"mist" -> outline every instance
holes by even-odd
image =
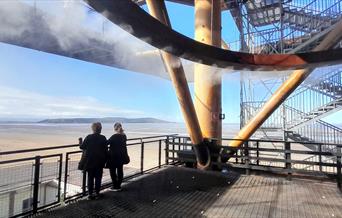
[[[100,64],[114,66],[132,71],[156,75],[164,78],[168,78],[164,67],[159,55],[148,56],[138,55],[138,53],[155,50],[155,48],[131,35],[106,19],[103,15],[99,14],[91,9],[81,0],[47,1],[22,1],[0,1],[0,41],[7,43],[58,54]]]
[[[94,11],[81,0],[42,1],[36,0],[6,0],[0,2],[0,41],[16,45],[32,48],[39,50],[55,53],[83,60],[100,64],[113,66],[136,72],[140,72],[157,76],[164,78],[169,79],[160,55],[159,50],[153,47],[147,43],[131,35],[133,30],[126,26],[126,32],[120,27],[107,20],[105,16]],[[241,75],[239,78],[235,76],[229,77],[234,80],[249,80],[272,79],[284,78],[293,72],[291,71],[248,71],[227,69],[223,69],[212,66],[208,68],[217,73],[219,79],[224,74],[237,74]],[[189,82],[193,81],[194,62],[183,59],[181,59],[184,68]]]

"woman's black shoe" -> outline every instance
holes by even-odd
[[[110,191],[117,192],[121,191],[121,188],[116,188],[112,187],[111,186]]]
[[[90,194],[89,196],[88,194],[88,200],[95,200],[95,195],[94,194]]]
[[[98,199],[102,197],[103,195],[99,193],[96,193],[94,197],[96,198],[94,199]]]

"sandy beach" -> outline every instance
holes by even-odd
[[[78,143],[78,137],[84,137],[90,133],[90,124],[0,124],[0,150],[5,151],[22,149],[26,149],[34,147],[43,147],[63,145],[74,144]],[[124,125],[125,131],[128,139],[133,138],[158,135],[175,134],[187,135],[184,123],[129,123]],[[223,124],[223,135],[226,137],[233,137],[239,129],[239,124]],[[102,134],[109,138],[113,133],[113,129],[112,124],[103,124]]]
[[[77,144],[79,136],[84,138],[90,131],[90,124],[0,124],[0,151],[7,151],[36,148],[42,148],[65,145]],[[123,124],[128,139],[160,135],[175,134],[186,135],[186,129],[184,123],[130,123],[126,124]],[[144,167],[148,168],[156,166],[158,163],[158,152],[159,142],[154,142],[152,143],[146,143],[144,151]],[[76,151],[80,149],[76,146],[72,148],[53,150],[49,150],[38,152],[34,152],[11,155],[1,156],[0,159],[4,160],[35,156],[36,155],[47,155],[61,153],[65,156],[65,152]],[[131,160],[129,167],[140,168],[141,144],[137,145],[129,145],[128,149]],[[239,129],[239,124],[224,124],[223,133],[225,137],[233,137]],[[103,124],[103,129],[102,134],[109,138],[113,133],[113,129],[112,124]],[[165,156],[163,150],[162,151],[162,164],[165,160]],[[139,141],[139,140],[134,141],[128,141],[128,145]],[[165,143],[162,143],[162,148],[165,149]],[[75,160],[79,157],[74,156]]]

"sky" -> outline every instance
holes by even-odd
[[[44,118],[69,117],[98,117],[113,116],[136,117],[154,117],[179,122],[183,121],[174,90],[170,81],[157,77],[104,66],[37,51],[0,43],[0,119],[5,120],[38,120]],[[193,8],[172,3],[167,3],[167,5],[174,29],[188,36],[193,38],[194,26],[193,19],[194,13]],[[223,83],[224,89],[223,93],[224,111],[230,122],[239,123],[239,114],[235,113],[239,110],[239,103],[235,97],[239,92],[239,87],[225,76]],[[225,13],[223,20],[224,26],[233,26],[232,19]],[[192,90],[194,85],[189,84]]]
[[[106,117],[111,116],[134,117],[153,117],[170,121],[183,122],[181,113],[174,90],[170,81],[158,77],[100,65],[10,45],[0,43],[0,120],[38,120],[47,118],[74,117]],[[226,116],[225,123],[239,123],[240,111],[240,89],[238,72],[223,75],[222,86],[222,109]],[[173,3],[167,3],[170,18],[174,29],[192,38],[194,34],[194,8]],[[228,12],[224,12],[222,16],[222,37],[227,42],[232,42],[239,39],[239,35],[233,20]],[[193,90],[193,84],[189,84],[191,90]]]

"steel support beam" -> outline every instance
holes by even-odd
[[[220,140],[222,136],[222,122],[220,118],[221,110],[221,76],[214,67],[196,63],[194,70],[195,105],[196,110],[202,132],[204,138],[214,138]],[[221,5],[220,1],[210,0],[195,0],[195,40],[203,43],[221,48]],[[209,148],[212,153],[218,153],[219,149],[214,149],[215,145],[211,144]]]
[[[169,73],[172,83],[175,89],[178,100],[180,105],[187,129],[193,144],[196,155],[199,168],[207,168],[210,164],[210,158],[209,151],[207,145],[203,143],[203,138],[199,122],[196,113],[194,105],[192,100],[191,95],[185,75],[184,69],[181,62],[180,58],[179,58],[161,50],[161,55],[168,73]],[[164,24],[171,28],[171,23],[167,11],[164,0],[145,0],[148,7],[150,14]]]
[[[290,95],[310,74],[315,68],[308,68],[303,70],[295,70],[290,76],[277,90],[272,96],[264,105],[258,113],[243,127],[234,139],[238,139],[240,140],[235,140],[230,143],[229,146],[236,147],[243,145],[243,140],[246,140],[254,134],[255,132],[268,118],[286,99]],[[333,47],[337,43],[341,40],[342,36],[342,20],[337,23],[336,28],[335,28],[329,32],[319,45],[314,48],[313,51],[320,51],[327,50]]]
[[[164,25],[152,17],[136,4],[131,1],[122,0],[118,1],[108,0],[84,0],[90,6],[98,12],[103,14],[106,18],[138,38],[155,47],[179,57],[187,59],[192,61],[222,68],[236,69],[265,70],[275,71],[278,70],[286,70],[303,69],[310,67],[326,66],[328,64],[334,64],[341,63],[342,49],[337,49],[326,51],[291,54],[270,54],[266,55],[260,54],[251,54],[227,50],[196,41],[177,32]],[[217,1],[212,2],[217,3]]]

